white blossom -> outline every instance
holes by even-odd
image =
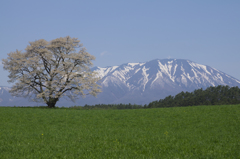
[[[97,93],[101,92],[100,87],[97,83],[98,79],[96,73],[91,71],[89,67],[93,65],[91,61],[95,59],[95,57],[91,55],[83,48],[78,39],[67,36],[67,37],[55,39],[49,42],[43,39],[32,42],[26,47],[25,52],[22,52],[17,50],[8,54],[8,58],[3,60],[4,69],[10,71],[8,83],[15,83],[9,92],[14,96],[22,96],[26,97],[28,96],[35,101],[42,100],[50,107],[55,107],[56,102],[62,97],[65,96],[69,97],[73,101],[80,96],[85,96],[86,94],[97,95]]]

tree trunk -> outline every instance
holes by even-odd
[[[60,98],[49,98],[49,100],[46,104],[48,105],[48,108],[55,108],[55,106],[57,102],[59,99]]]

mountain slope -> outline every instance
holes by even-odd
[[[62,99],[56,104],[60,106],[83,105],[88,104],[90,105],[95,104],[106,103],[119,103],[146,104],[152,101],[157,100],[164,98],[169,95],[175,95],[182,91],[188,91],[190,92],[196,89],[202,88],[204,89],[210,86],[224,85],[235,86],[240,87],[240,81],[220,71],[208,66],[203,65],[193,62],[189,60],[179,59],[157,59],[144,63],[129,63],[123,64],[119,66],[114,66],[102,68],[100,67],[95,67],[91,70],[98,72],[99,76],[101,79],[100,83],[102,87],[102,92],[96,98],[89,96],[81,100],[81,98],[74,103],[69,102],[63,99]]]
[[[139,104],[145,104],[153,100],[157,100],[165,97],[169,95],[174,95],[182,91],[192,91],[195,89],[202,88],[204,89],[210,86],[224,85],[235,86],[240,86],[240,81],[222,72],[208,66],[202,65],[188,60],[178,59],[157,59],[144,63],[129,63],[118,66],[115,66],[103,68],[98,67],[94,68],[94,71],[98,72],[100,77],[102,78],[102,83],[101,83],[103,91],[99,96],[99,98],[109,96],[110,101],[115,103],[127,103],[129,102]]]

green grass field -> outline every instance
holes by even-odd
[[[153,158],[179,158],[183,159],[190,158],[210,158],[232,158],[240,158],[240,105],[228,105],[224,106],[206,106],[184,107],[169,108],[147,109],[121,110],[87,110],[65,109],[22,108],[0,107],[0,159],[13,158],[42,158],[46,159],[61,158],[105,158],[135,158],[139,159],[144,158],[148,159]]]

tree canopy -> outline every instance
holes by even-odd
[[[144,106],[130,103],[128,104],[101,104],[91,105],[91,106],[86,104],[85,106],[75,106],[71,108],[82,109],[135,109],[150,108],[154,108],[175,107],[190,106],[211,105],[221,105],[236,104],[240,104],[240,88],[236,87],[232,87],[219,85],[220,86],[213,87],[211,86],[204,90],[202,88],[194,90],[193,92],[183,92],[183,91],[174,96],[171,96],[171,95],[157,101],[150,102],[149,104],[145,104]]]
[[[175,96],[171,96],[171,95],[165,98],[158,101],[154,101],[150,103],[149,102],[148,108],[161,107],[176,107],[187,106],[208,105],[212,105],[233,104],[240,104],[240,89],[236,86],[237,87],[233,87],[218,85],[220,86],[213,87],[209,87],[205,90],[201,89],[197,89],[190,93],[191,92],[181,92]]]
[[[63,38],[59,38],[49,41],[42,39],[32,42],[26,47],[25,52],[17,50],[14,52],[9,53],[7,59],[3,59],[4,69],[9,71],[9,82],[14,84],[9,92],[14,96],[24,97],[28,97],[34,101],[38,101],[45,102],[50,107],[54,107],[57,102],[61,97],[65,96],[69,97],[73,101],[80,96],[84,97],[85,95],[90,94],[96,96],[101,91],[100,87],[97,83],[98,79],[96,73],[91,71],[90,68],[95,57],[89,54],[77,38],[72,38],[68,36]]]

